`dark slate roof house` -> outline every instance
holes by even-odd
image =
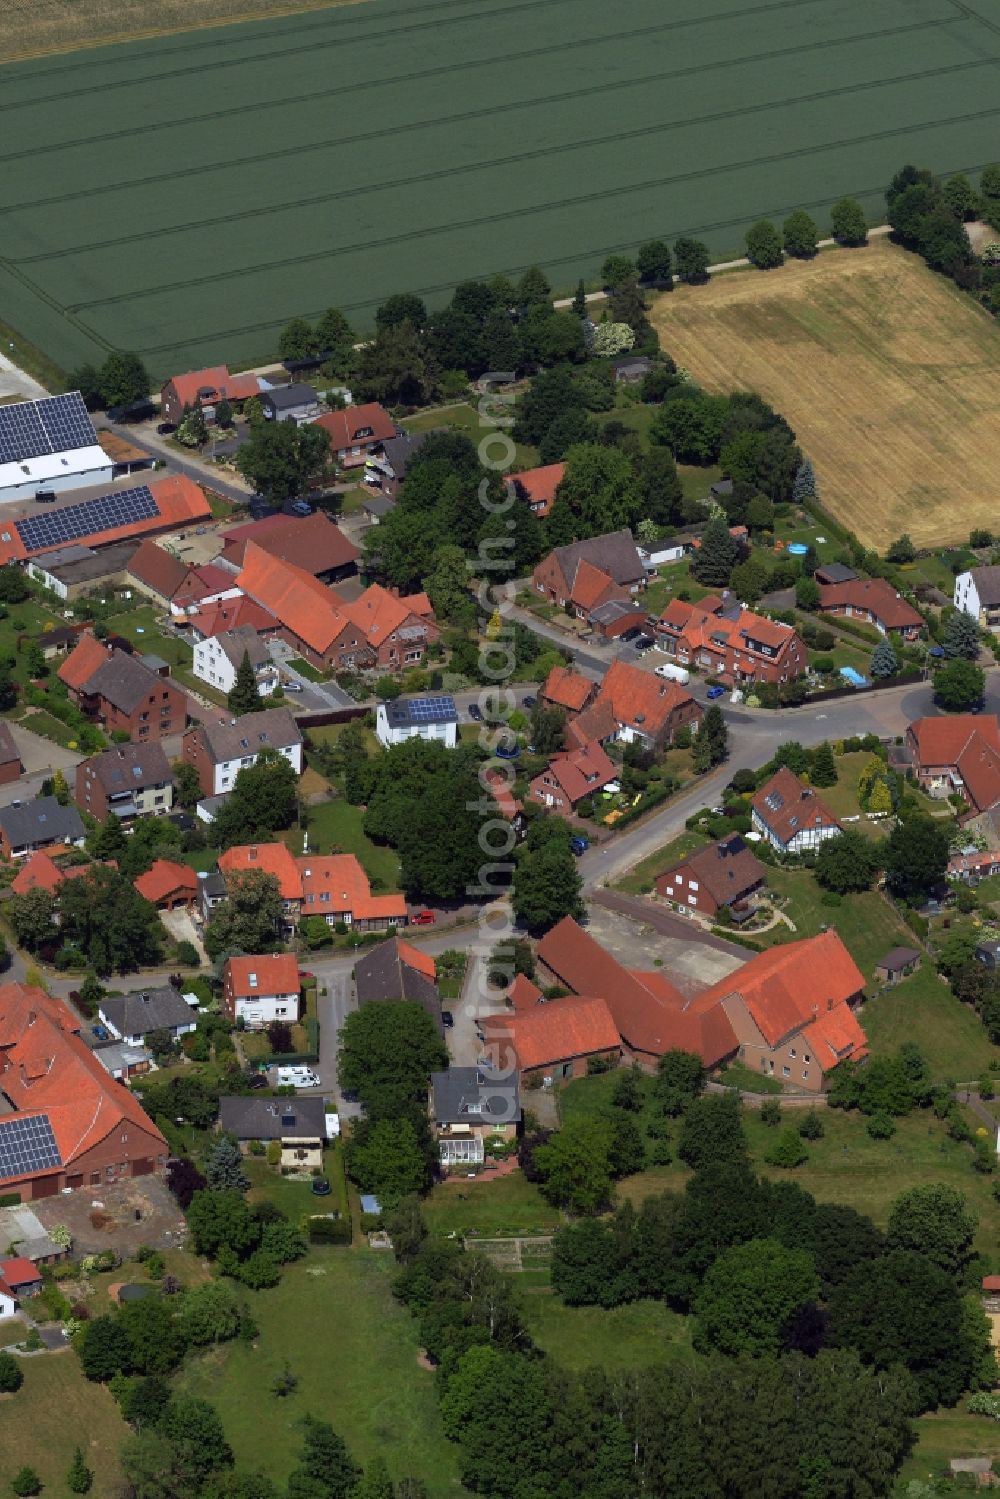
[[[100,1001],[99,1012],[102,1020],[117,1038],[147,1035],[157,1030],[186,1031],[196,1026],[196,1012],[171,984],[161,988],[122,995],[107,995]]]
[[[358,1001],[361,1005],[382,1000],[414,1002],[420,1004],[431,1017],[442,1035],[441,1004],[436,981],[434,960],[412,945],[398,938],[392,938],[369,950],[356,964],[354,974]]]
[[[81,844],[86,834],[79,813],[73,805],[62,807],[54,796],[43,796],[27,802],[14,803],[0,810],[0,846],[7,857],[18,857],[27,853],[56,844]]]
[[[250,1096],[220,1097],[220,1129],[241,1141],[250,1140],[267,1141],[293,1137],[326,1138],[326,1104],[322,1098],[287,1097],[278,1099]]]
[[[507,1124],[520,1122],[521,1112],[517,1070],[502,1077],[476,1067],[451,1067],[445,1071],[432,1073],[430,1078],[434,1120],[439,1125],[463,1123],[488,1123],[493,1117]],[[513,1111],[511,1107],[511,1089],[515,1097]]]

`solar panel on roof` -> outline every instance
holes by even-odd
[[[412,721],[425,722],[444,722],[456,717],[454,699],[449,696],[408,700],[404,706]]]
[[[99,534],[146,519],[154,518],[161,512],[149,487],[142,485],[107,494],[75,506],[70,506],[15,522],[15,528],[28,553],[54,547],[82,536]]]
[[[17,462],[41,456],[95,445],[97,440],[93,425],[79,392],[0,406],[0,463]]]
[[[0,1180],[19,1176],[60,1165],[61,1159],[49,1119],[44,1116],[21,1118],[14,1117],[0,1120]]]

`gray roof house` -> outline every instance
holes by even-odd
[[[486,1067],[455,1067],[431,1074],[431,1115],[438,1146],[439,1165],[444,1170],[474,1168],[485,1163],[488,1145],[513,1143],[521,1117],[521,1111],[517,1068],[505,1075],[492,1074]]]
[[[0,849],[7,858],[20,858],[36,851],[60,844],[83,845],[85,831],[79,813],[73,805],[62,807],[54,796],[43,796],[27,802],[14,801],[10,806],[0,809]]]
[[[385,494],[394,497],[400,485],[405,479],[409,467],[413,459],[432,432],[423,432],[415,434],[402,433],[394,437],[383,439],[380,450],[366,458],[366,475],[369,480],[376,479]]]
[[[504,1123],[520,1123],[521,1113],[517,1068],[507,1075],[499,1077],[477,1067],[453,1067],[431,1074],[430,1078],[434,1121],[439,1125],[467,1122],[487,1122],[492,1120]]]
[[[304,383],[294,383],[261,391],[258,398],[265,419],[276,421],[292,421],[298,424],[315,420],[323,411],[316,390]]]
[[[155,1031],[166,1030],[176,1037],[196,1029],[196,1005],[191,1005],[181,993],[170,984],[161,988],[122,995],[108,995],[101,1000],[99,1006],[99,1018],[116,1040],[123,1040],[132,1045],[140,1045],[144,1037]]]
[[[411,953],[423,957],[407,943],[393,938],[370,949],[357,963],[354,970],[356,989],[359,1005],[380,1001],[407,1001],[420,1004],[431,1017],[439,1032],[443,1035],[443,1024],[441,1020],[441,1002],[436,982],[408,960]]]
[[[322,1098],[287,1097],[278,1099],[255,1096],[220,1097],[220,1129],[240,1141],[255,1140],[267,1141],[299,1137],[322,1139],[326,1137],[326,1104]]]
[[[87,695],[102,697],[123,713],[130,714],[152,693],[156,691],[161,679],[158,671],[147,665],[138,657],[116,650],[102,663],[86,683],[84,689]]]

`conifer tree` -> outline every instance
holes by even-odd
[[[228,695],[227,701],[230,711],[239,716],[260,710],[263,706],[249,652],[245,650],[232,688]]]

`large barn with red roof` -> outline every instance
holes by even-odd
[[[838,935],[832,930],[759,953],[727,977],[693,996],[682,994],[663,971],[627,970],[572,919],[564,918],[541,939],[536,952],[540,966],[557,982],[577,995],[603,998],[621,1038],[623,1054],[651,1067],[669,1049],[696,1052],[709,1069],[736,1057],[753,1071],[805,1092],[820,1093],[830,1072],[844,1059],[858,1060],[867,1055],[867,1040],[853,1010],[863,997],[864,978]],[[548,1025],[558,1021],[560,1000],[550,1004],[518,1007],[515,1018],[541,1010],[549,1012]],[[518,1025],[510,1033],[516,1043]]]
[[[66,1005],[38,988],[18,983],[0,986],[0,1148],[0,1196],[17,1194],[24,1203],[74,1188],[102,1189],[117,1181],[163,1171],[169,1150],[164,1138],[128,1089],[114,1080],[80,1036],[80,1023]]]

